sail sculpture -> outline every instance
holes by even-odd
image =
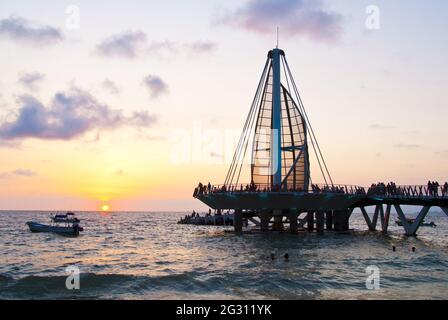
[[[231,165],[225,180],[226,189],[238,185],[246,158],[250,156],[251,160],[250,173],[251,185],[259,190],[265,190],[308,191],[311,181],[308,142],[309,138],[315,152],[325,183],[332,182],[318,144],[311,127],[286,59],[284,51],[277,48],[270,51],[248,116]],[[310,129],[311,135],[307,135]]]

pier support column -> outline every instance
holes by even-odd
[[[298,210],[290,210],[289,214],[290,226],[290,233],[295,234],[298,232],[298,217],[299,215]]]
[[[333,215],[334,223],[334,230],[337,232],[345,232],[349,231],[349,221],[351,214],[353,210],[351,208],[350,210],[334,211],[334,217]]]
[[[405,230],[406,237],[407,236],[416,236],[416,234],[421,224],[425,218],[428,213],[430,208],[429,206],[423,207],[419,214],[415,220],[412,224],[408,222],[400,206],[401,205],[394,205],[394,206],[401,221]]]
[[[318,233],[323,233],[324,231],[325,219],[324,212],[319,210],[319,211],[316,212],[316,229]]]
[[[243,225],[243,221],[242,210],[235,210],[234,217],[234,229],[236,233],[242,233]]]
[[[282,231],[284,230],[283,225],[283,214],[282,210],[274,210],[273,215],[274,220],[273,229],[275,231]]]
[[[383,210],[384,212],[383,208],[381,211],[382,215],[381,214],[382,221],[381,219],[382,231],[383,233],[387,233],[388,231],[389,222],[390,218],[391,208],[392,207],[391,205],[387,205],[386,207],[386,211],[384,214]]]
[[[309,211],[307,215],[307,230],[310,232],[314,231],[314,213],[313,211]]]
[[[441,207],[442,211],[448,216],[448,207]]]
[[[334,227],[334,231],[339,232],[343,231],[342,214],[342,212],[340,211],[336,211],[336,209],[333,213]]]
[[[326,215],[325,219],[326,225],[326,229],[329,230],[333,230],[333,211],[328,211],[324,214]]]
[[[269,230],[270,215],[268,210],[262,210],[260,218],[261,223],[260,227],[262,232],[268,232]]]
[[[354,210],[354,208],[352,208],[344,211],[345,215],[344,213],[344,231],[349,231],[350,229],[350,218]]]
[[[381,205],[377,205],[375,208],[375,211],[373,215],[373,217],[371,220],[370,218],[364,206],[360,208],[370,231],[376,231],[376,228]]]

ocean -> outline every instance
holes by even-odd
[[[186,213],[138,212],[115,212],[106,214],[97,212],[78,212],[85,231],[78,238],[68,238],[53,234],[32,234],[24,223],[28,221],[48,222],[50,212],[32,212],[2,211],[0,215],[0,299],[448,299],[448,217],[440,213],[431,213],[425,221],[437,223],[437,228],[421,228],[417,238],[404,237],[402,228],[395,225],[396,216],[391,217],[390,234],[384,235],[379,232],[366,232],[366,226],[361,214],[353,214],[350,227],[356,229],[350,234],[257,234],[234,235],[231,227],[203,227],[179,225],[175,222]],[[66,287],[68,268],[79,270],[79,289],[70,290]],[[377,270],[374,279],[368,277],[373,275],[370,270]],[[365,283],[376,283],[373,289]],[[288,252],[289,260],[283,258]],[[275,259],[269,258],[273,252]]]

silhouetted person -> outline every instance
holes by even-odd
[[[270,256],[271,260],[275,260],[275,254],[273,253],[272,252]]]
[[[287,252],[284,256],[285,263],[286,262],[290,261],[289,260],[289,255]]]
[[[416,248],[414,247],[412,247],[412,252],[415,252],[416,250]]]
[[[396,247],[394,245],[392,248],[393,252],[396,252]]]

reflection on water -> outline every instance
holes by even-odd
[[[47,221],[49,212],[0,212],[0,298],[101,298],[124,299],[242,298],[303,299],[394,299],[423,298],[448,299],[448,218],[443,215],[432,216],[427,219],[437,222],[438,228],[422,228],[418,239],[404,237],[400,228],[392,225],[390,235],[365,232],[365,223],[360,215],[352,217],[352,227],[359,230],[350,235],[327,234],[323,235],[309,234],[292,235],[284,234],[251,234],[237,236],[219,227],[200,227],[177,225],[176,221],[185,213],[111,213],[107,215],[96,213],[79,213],[86,231],[78,238],[73,239],[51,234],[31,234],[24,223],[30,220]],[[81,290],[71,292],[65,288],[66,266],[79,266],[81,273]],[[377,291],[366,290],[366,266],[377,265],[381,272],[381,289]],[[282,259],[285,253],[289,253],[289,262]],[[276,259],[271,261],[270,254],[275,253]],[[412,246],[417,247],[414,254],[411,250]],[[396,252],[391,251],[392,246],[396,246]]]

